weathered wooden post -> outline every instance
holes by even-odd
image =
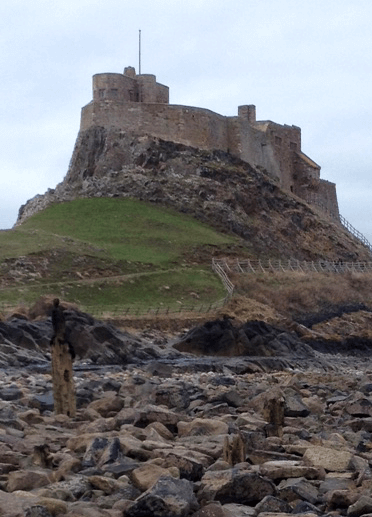
[[[225,438],[223,448],[223,460],[233,466],[246,460],[246,450],[245,443],[243,439],[242,434],[240,433],[233,435],[227,435]]]
[[[73,417],[76,415],[76,400],[72,364],[73,356],[71,347],[66,340],[65,335],[66,326],[63,311],[59,304],[59,299],[55,299],[53,304],[52,319],[54,334],[51,340],[52,373],[54,404],[54,410],[56,414],[64,414]]]
[[[276,394],[273,391],[267,399],[264,410],[264,415],[268,423],[265,427],[266,432],[267,436],[276,436],[281,437],[283,433],[284,418],[285,406],[285,402],[284,398],[280,392]]]

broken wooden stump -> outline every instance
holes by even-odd
[[[263,412],[266,420],[269,422],[265,427],[266,435],[269,436],[274,436],[281,437],[283,433],[284,418],[285,406],[285,402],[284,397],[280,394],[270,394],[266,401],[266,404]]]
[[[241,434],[241,433],[232,435],[228,435],[225,437],[223,449],[223,460],[233,466],[246,460],[246,450],[245,443]]]
[[[64,414],[73,418],[76,414],[76,399],[72,365],[72,359],[68,343],[56,336],[51,344],[52,366],[53,395],[54,397],[54,410],[56,414]]]

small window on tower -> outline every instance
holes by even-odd
[[[282,141],[282,138],[281,138],[277,136],[275,136],[275,144],[277,145],[281,145]]]
[[[102,99],[105,97],[105,90],[103,89],[99,89],[99,98]]]
[[[118,89],[111,89],[111,98],[117,98],[118,96]]]

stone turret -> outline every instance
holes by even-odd
[[[156,76],[151,74],[146,74],[136,75],[134,67],[126,67],[123,74],[111,73],[97,74],[93,76],[93,102],[107,101],[128,102],[161,103],[169,104],[169,88],[156,82]]]

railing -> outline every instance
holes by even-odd
[[[303,198],[308,204],[315,206],[321,209],[321,211],[325,213],[332,219],[338,222],[352,235],[361,242],[372,252],[372,244],[367,240],[365,236],[346,220],[341,214],[337,213],[329,208],[324,202],[321,196],[316,195],[318,194],[308,192]]]
[[[257,260],[242,260],[228,261],[225,259],[214,259],[214,266],[223,271],[226,276],[230,273],[238,273],[251,274],[276,272],[325,273],[345,273],[349,272],[356,273],[372,273],[372,262],[354,262],[332,261],[326,261],[322,260],[316,261],[301,261],[293,259],[285,260],[269,260],[265,261]]]
[[[354,227],[341,215],[339,216],[340,222],[345,229],[360,241],[366,246],[368,247],[371,252],[372,252],[372,246],[362,233],[360,232]]]
[[[228,296],[232,297],[234,290],[235,286],[234,285],[230,280],[227,275],[224,268],[220,266],[220,261],[213,258],[212,261],[212,268],[215,272],[220,278],[224,286],[228,293]]]

